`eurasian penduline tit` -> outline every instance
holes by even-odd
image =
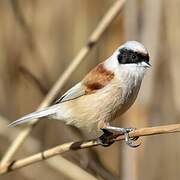
[[[128,132],[134,129],[130,128],[122,128],[110,126],[110,122],[127,111],[134,102],[136,98],[140,88],[142,80],[146,71],[150,66],[148,53],[145,47],[140,43],[136,41],[128,41],[116,49],[114,53],[106,60],[98,65],[93,69],[79,82],[58,99],[55,104],[42,110],[31,113],[11,123],[10,126],[14,126],[40,118],[46,117],[63,121],[67,124],[88,130],[90,132],[94,131],[98,134],[103,131],[105,133],[97,139],[105,146],[112,144],[108,142],[106,137],[114,131],[125,134],[125,140],[127,144],[133,147],[132,139],[128,138]]]

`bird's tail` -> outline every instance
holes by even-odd
[[[18,119],[10,124],[8,125],[10,126],[14,126],[28,122],[32,121],[31,120],[40,118],[45,117],[52,115],[56,113],[59,107],[57,103],[56,105],[54,105],[50,107],[48,107],[42,110],[30,113],[19,119]]]

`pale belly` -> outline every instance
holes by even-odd
[[[55,116],[56,120],[57,119],[63,118],[66,123],[72,125],[76,126],[79,128],[87,129],[90,131],[99,131],[98,124],[101,122],[109,122],[113,120],[118,116],[119,116],[129,109],[129,108],[134,102],[137,96],[139,89],[140,85],[134,87],[130,87],[131,91],[128,91],[130,90],[124,88],[124,91],[116,85],[115,86],[109,87],[103,91],[100,91],[97,93],[92,94],[83,96],[68,102],[62,103],[60,109],[64,111],[63,112],[59,111],[61,112]]]

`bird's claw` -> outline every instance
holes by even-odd
[[[140,137],[136,137],[130,138],[129,136],[129,132],[133,131],[134,130],[136,129],[134,128],[124,128],[124,132],[123,133],[125,137],[125,143],[129,146],[133,148],[135,148],[141,145],[141,140],[140,142],[135,144],[134,142],[138,140],[139,138]]]

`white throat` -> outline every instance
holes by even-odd
[[[138,64],[123,64],[118,66],[121,66],[115,70],[116,72],[116,78],[125,83],[131,81],[132,81],[136,84],[135,85],[138,83],[141,83],[142,80],[147,69],[147,68],[144,67]]]

